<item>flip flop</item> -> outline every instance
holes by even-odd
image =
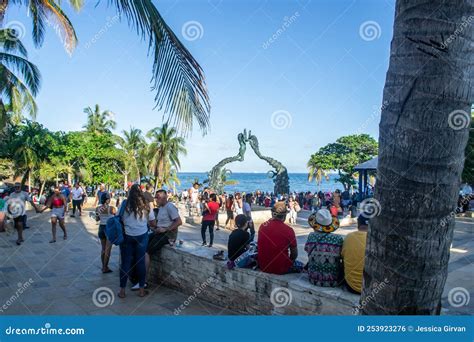
[[[123,294],[123,295],[119,292],[117,295],[118,297],[123,299],[126,298],[126,294]]]
[[[49,241],[49,243],[55,243],[56,241],[57,240],[53,240]]]
[[[110,269],[106,269],[108,270],[102,271],[103,274],[114,272]]]

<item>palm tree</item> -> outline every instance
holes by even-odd
[[[172,176],[172,169],[179,170],[180,166],[180,155],[186,155],[185,142],[184,138],[177,135],[177,130],[166,123],[160,127],[156,127],[148,132],[147,137],[151,139],[151,142],[149,148],[151,160],[150,161],[150,172],[152,172],[155,178],[155,190],[165,184],[167,184]]]
[[[196,121],[204,135],[209,128],[210,103],[204,75],[201,67],[167,24],[151,0],[109,0],[108,3],[115,7],[116,11],[127,20],[130,27],[137,32],[140,38],[148,41],[148,50],[152,52],[153,63],[151,83],[155,96],[156,109],[168,116],[168,121],[181,132],[185,134],[192,130],[194,121]],[[61,9],[57,0],[0,0],[0,23],[10,3],[28,6],[33,19],[33,37],[36,45],[41,47],[44,37],[45,22],[51,18],[57,22],[59,28],[63,33],[65,49],[69,51],[73,50],[77,42],[76,36],[72,25]],[[83,0],[68,0],[75,9],[80,9],[83,4]]]
[[[34,97],[38,93],[41,83],[41,76],[37,67],[32,63],[27,60],[27,50],[19,39],[15,39],[17,32],[13,29],[0,29],[0,129],[3,129],[8,122],[12,122],[18,125],[23,119],[23,113],[26,112],[32,119],[36,119],[37,107]]]
[[[308,176],[308,181],[310,182],[314,179],[316,182],[318,186],[320,186],[322,182],[323,178],[324,178],[328,179],[328,175],[327,171],[324,170],[318,166],[313,164],[310,159],[307,165],[308,169],[309,169]]]
[[[111,133],[111,130],[116,128],[116,122],[112,119],[114,114],[108,110],[101,112],[98,104],[96,104],[94,108],[88,107],[84,109],[84,113],[88,115],[87,119],[87,123],[83,127],[89,132],[97,134],[107,133]]]
[[[371,219],[367,242],[363,292],[361,299],[363,314],[418,314],[431,315],[440,313],[440,301],[447,275],[449,258],[455,221],[452,217],[455,211],[464,159],[464,152],[469,133],[469,114],[474,95],[472,91],[472,57],[474,53],[474,26],[465,24],[465,16],[474,13],[474,3],[470,0],[452,2],[441,0],[397,0],[393,38],[391,46],[390,62],[384,90],[383,103],[389,103],[383,108],[380,125],[379,152],[375,198],[381,209],[378,215]]]
[[[132,179],[136,179],[140,182],[141,175],[141,171],[139,163],[140,155],[140,150],[146,150],[146,143],[141,130],[136,128],[131,127],[129,131],[122,131],[124,137],[117,136],[117,142],[120,147],[122,151],[123,158],[124,168],[122,172],[124,176],[124,189],[126,189],[129,177]]]

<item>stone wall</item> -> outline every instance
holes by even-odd
[[[267,274],[247,269],[240,269],[228,270],[224,261],[217,261],[212,259],[212,250],[202,248],[186,243],[182,247],[176,248],[165,246],[159,255],[153,256],[149,282],[174,288],[189,295],[229,309],[242,314],[248,314],[269,315],[273,314],[292,315],[352,315],[360,297],[339,288],[321,288],[310,284],[306,274],[293,274],[280,276]],[[178,309],[174,314],[180,314]]]

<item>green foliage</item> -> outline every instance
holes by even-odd
[[[37,106],[34,97],[38,93],[41,83],[41,76],[37,67],[27,59],[27,50],[19,39],[12,39],[12,37],[16,37],[18,33],[15,29],[3,28],[0,31],[0,129],[4,129],[7,124],[12,123],[17,124],[21,122],[24,113],[28,114],[31,118],[35,119],[37,112]]]
[[[342,183],[346,189],[355,184],[354,176],[356,172],[354,170],[355,166],[372,158],[378,154],[378,144],[376,140],[366,134],[355,135],[345,136],[337,139],[335,143],[331,143],[321,148],[311,156],[307,164],[309,171],[308,177],[310,180],[314,178],[320,182],[323,176],[330,171],[338,171],[339,175],[338,181]]]

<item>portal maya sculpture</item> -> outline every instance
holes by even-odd
[[[229,171],[224,168],[226,164],[238,161],[243,162],[247,144],[249,143],[254,152],[260,159],[264,160],[275,169],[268,172],[274,183],[274,193],[280,195],[289,194],[289,176],[286,167],[278,161],[270,157],[265,156],[260,152],[258,140],[256,136],[251,134],[251,130],[247,133],[245,129],[243,133],[239,133],[237,138],[240,146],[239,151],[236,156],[225,158],[215,165],[208,174],[208,185],[217,192],[222,194],[225,184],[226,176]]]

